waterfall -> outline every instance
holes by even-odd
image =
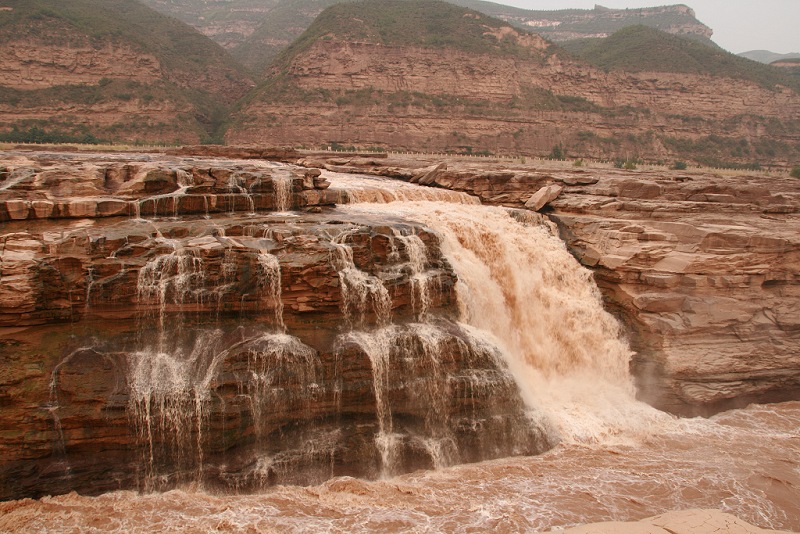
[[[293,184],[293,176],[289,173],[278,168],[272,175],[272,181],[275,192],[276,211],[280,213],[288,212],[292,206]]]
[[[503,208],[465,206],[436,202],[406,202],[386,205],[352,205],[342,209],[353,214],[402,217],[426,224],[440,236],[442,250],[458,276],[457,290],[462,321],[492,336],[502,351],[528,406],[547,412],[559,439],[592,440],[618,432],[619,426],[625,426],[628,412],[649,411],[633,400],[633,386],[628,374],[629,350],[613,317],[603,309],[600,295],[588,270],[579,265],[547,227],[520,223]]]
[[[426,245],[418,235],[414,234],[405,235],[395,228],[393,237],[402,244],[408,258],[407,267],[410,273],[412,308],[418,320],[425,320],[431,303],[430,291],[433,279],[426,270],[428,258]]]
[[[281,277],[280,264],[276,256],[260,250],[258,257],[258,269],[257,273],[258,287],[260,295],[266,294],[266,299],[274,308],[274,314],[276,327],[280,333],[285,332],[286,328],[283,317],[283,305],[281,297]]]
[[[199,303],[204,285],[205,272],[202,259],[194,251],[180,247],[174,242],[170,242],[174,249],[171,253],[159,255],[140,269],[137,283],[138,299],[140,303],[152,303],[158,306],[158,317],[162,331],[164,327],[164,322],[168,304],[182,305],[190,298]]]
[[[153,306],[158,320],[155,341],[141,342],[130,360],[130,411],[144,452],[144,488],[165,487],[176,481],[204,481],[204,462],[216,446],[203,440],[212,429],[226,428],[251,441],[226,462],[217,479],[234,488],[264,487],[276,480],[308,480],[293,474],[313,466],[333,474],[342,447],[358,446],[375,475],[387,477],[423,467],[434,468],[508,455],[541,453],[560,440],[593,441],[615,433],[634,402],[627,367],[630,354],[615,321],[604,311],[589,271],[581,268],[547,226],[535,218],[515,216],[500,208],[478,207],[459,197],[457,202],[407,201],[403,198],[449,198],[449,192],[433,190],[424,193],[392,192],[385,204],[356,204],[338,209],[338,215],[371,223],[322,226],[313,238],[328,248],[328,262],[338,279],[342,321],[331,349],[334,363],[290,334],[283,316],[281,263],[263,247],[242,255],[238,238],[205,237],[182,241],[159,238],[173,249],[151,259],[139,270],[138,301]],[[224,329],[221,312],[237,291],[257,302],[258,311],[274,310],[268,325],[242,322],[238,332]],[[451,266],[457,277],[458,323],[434,313],[442,264]],[[211,306],[218,326],[168,324],[166,312],[191,310]],[[365,367],[371,380],[371,399],[354,398],[348,381]],[[351,431],[325,416],[316,421],[313,402],[335,406],[340,416],[353,421]],[[280,234],[249,224],[240,231],[253,239],[284,239]],[[239,286],[243,269],[248,272],[250,286]],[[372,401],[372,417],[362,414]]]
[[[385,326],[372,331],[354,330],[337,337],[335,349],[341,359],[360,352],[368,358],[371,366],[377,428],[374,443],[379,455],[381,476],[391,476],[413,469],[422,461],[427,467],[438,468],[492,456],[500,452],[504,455],[539,453],[552,446],[548,435],[531,423],[517,394],[517,386],[495,345],[470,328],[443,321]]]
[[[331,240],[333,249],[331,261],[338,272],[342,296],[344,318],[348,325],[364,326],[369,312],[374,313],[378,324],[385,325],[389,323],[391,314],[391,298],[386,288],[380,279],[361,270],[355,265],[352,248],[347,243],[347,239],[357,232],[358,228],[343,231]]]
[[[430,187],[424,187],[399,181],[389,180],[379,177],[339,173],[325,170],[321,175],[332,183],[331,188],[341,191],[341,195],[349,203],[381,203],[419,201],[441,201],[456,204],[480,204],[479,199],[466,193]]]

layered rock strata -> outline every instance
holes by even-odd
[[[272,85],[259,88],[236,115],[225,139],[230,143],[243,144],[270,137],[301,146],[334,146],[381,147],[397,150],[546,155],[557,145],[584,157],[611,158],[629,155],[655,160],[688,159],[704,142],[703,155],[726,161],[785,163],[797,146],[800,97],[793,88],[778,86],[767,88],[752,81],[689,73],[604,71],[566,56],[540,37],[509,27],[489,28],[488,18],[473,14],[477,24],[484,24],[484,34],[515,45],[518,54],[499,54],[488,45],[484,51],[387,43],[374,38],[356,38],[334,34],[336,29],[318,30],[322,37],[288,59]],[[741,151],[743,146],[763,147],[750,156]],[[738,156],[729,151],[738,146]]]
[[[143,155],[95,157],[64,153],[34,156],[26,152],[10,153],[0,169],[0,221],[71,218],[91,218],[115,216],[178,216],[190,214],[210,215],[216,213],[295,209],[301,207],[332,205],[337,200],[336,193],[327,189],[329,184],[319,177],[319,171],[284,167],[269,163],[229,160],[195,160],[188,158]]]
[[[509,455],[538,453],[551,445],[545,435],[530,424],[518,388],[496,348],[457,324],[453,270],[440,251],[438,238],[419,224],[340,215],[335,210],[253,213],[248,196],[273,199],[269,191],[256,190],[280,172],[295,189],[290,209],[304,205],[307,195],[335,195],[316,170],[242,161],[98,156],[79,164],[68,155],[28,156],[7,157],[4,193],[7,216],[0,240],[0,432],[0,500],[75,491],[94,494],[120,488],[165,489],[188,483],[231,491],[253,490],[277,483],[316,483],[336,475],[372,477]],[[61,211],[69,192],[87,200],[102,192],[126,206],[140,205],[140,212]],[[206,214],[199,199],[221,193],[214,188],[223,188],[227,209]],[[34,202],[51,202],[55,207],[44,217],[35,213]],[[9,202],[30,203],[28,211],[8,209]],[[231,175],[241,177],[234,192],[227,189]]]
[[[392,158],[385,160],[306,157],[304,164],[337,170],[377,174],[465,192],[478,196],[485,203],[521,207],[544,188],[561,187],[558,197],[544,208],[574,255],[593,272],[609,306],[624,323],[637,353],[632,365],[641,398],[658,407],[680,414],[705,414],[754,401],[783,400],[800,396],[800,237],[800,182],[781,175],[727,174],[667,170],[629,171],[606,168],[575,169],[543,162],[532,166],[499,159],[484,164],[454,159],[443,165],[435,160]]]

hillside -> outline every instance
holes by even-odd
[[[190,24],[225,47],[243,64],[256,73],[261,73],[271,60],[307,29],[322,10],[342,0],[142,0],[145,4]],[[538,11],[522,9],[478,0],[455,0],[451,3],[503,20],[522,29],[534,31],[555,42],[586,37],[605,37],[626,26],[642,24],[673,34],[694,39],[709,44],[712,30],[697,20],[693,11],[684,5],[622,10],[604,8],[599,6],[592,10],[567,9],[556,11]]]
[[[745,165],[794,160],[800,156],[800,95],[786,86],[740,76],[720,61],[696,72],[662,68],[632,72],[595,67],[537,36],[475,11],[436,1],[367,1],[335,5],[325,10],[305,33],[275,59],[267,79],[241,103],[225,139],[232,143],[272,141],[316,148],[346,146],[377,150],[392,148],[413,150],[547,155],[557,146],[568,154],[612,158],[665,160],[683,158],[714,163]],[[683,40],[647,30],[670,43]],[[659,60],[642,57],[643,62]]]
[[[267,12],[264,17],[251,33],[230,50],[232,55],[255,73],[263,73],[275,57],[292,43],[314,20],[324,9],[339,2],[339,0],[283,0]]]
[[[266,18],[267,14],[282,1],[280,0],[140,0],[146,5],[162,13],[178,19],[192,26],[205,35],[229,50],[243,43]]]
[[[72,133],[110,140],[196,141],[211,136],[220,125],[225,108],[242,96],[253,85],[246,72],[219,46],[189,26],[155,11],[133,0],[0,0],[0,39],[5,44],[0,51],[0,106],[3,118],[0,131],[26,132],[32,128],[60,133],[67,137]]]
[[[796,84],[781,72],[771,67],[698,42],[680,38],[646,26],[638,25],[625,28],[604,39],[585,39],[561,43],[561,46],[597,67],[608,70],[614,69],[632,72],[669,72],[712,76],[744,80],[760,84],[768,88],[781,84],[788,85]],[[800,86],[795,86],[799,91]]]

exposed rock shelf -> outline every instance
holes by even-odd
[[[625,324],[637,355],[632,366],[642,398],[659,407],[683,414],[707,413],[749,402],[796,398],[800,395],[800,227],[800,181],[776,175],[721,175],[708,172],[652,171],[626,171],[606,168],[574,169],[549,164],[527,165],[500,160],[481,163],[453,160],[442,166],[435,160],[392,158],[382,159],[310,156],[303,163],[334,170],[377,174],[470,193],[487,203],[521,207],[540,189],[555,184],[563,189],[546,210],[576,258],[593,270],[609,306]]]
[[[0,221],[33,219],[92,218],[127,215],[132,217],[153,216],[211,215],[217,213],[251,212],[294,209],[311,206],[332,205],[337,201],[337,194],[327,190],[329,184],[319,176],[319,171],[282,166],[262,161],[248,161],[233,159],[193,159],[189,157],[151,156],[89,156],[66,153],[36,155],[21,152],[9,154],[0,168]],[[246,149],[234,155],[252,157]],[[272,156],[279,156],[287,153],[278,151]]]

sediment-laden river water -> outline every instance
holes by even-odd
[[[529,532],[598,521],[636,520],[671,510],[715,507],[764,528],[800,531],[800,402],[760,405],[720,414],[710,419],[679,420],[665,415],[654,417],[648,427],[603,442],[563,444],[540,456],[511,458],[410,474],[374,482],[340,477],[314,487],[281,486],[255,495],[213,495],[191,488],[144,495],[126,491],[91,497],[72,495],[0,503],[0,530],[18,532],[468,532],[472,531]]]

